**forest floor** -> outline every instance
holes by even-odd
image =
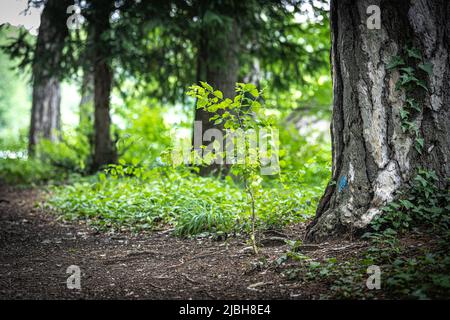
[[[80,222],[64,222],[40,206],[45,195],[37,189],[22,189],[0,186],[0,299],[202,299],[317,299],[329,290],[326,283],[316,282],[302,283],[290,280],[272,264],[287,250],[287,245],[279,239],[280,234],[276,233],[261,251],[257,257],[253,254],[245,238],[233,237],[220,241],[209,238],[189,239],[172,236],[168,230],[136,234],[128,233],[115,234],[99,232]],[[319,246],[312,245],[303,247],[311,257],[339,257],[344,259],[351,252],[353,256],[368,246],[365,242],[350,242],[342,241],[338,243],[326,243]],[[66,281],[69,276],[66,271],[71,264],[81,268],[81,290],[67,288]],[[306,225],[300,224],[284,229],[281,236],[291,239],[301,239]]]

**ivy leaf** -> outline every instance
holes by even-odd
[[[410,200],[403,199],[399,201],[406,209],[410,209],[414,207],[414,204],[409,201]]]
[[[400,57],[398,56],[394,56],[390,62],[388,64],[386,68],[389,70],[405,64],[404,60]]]
[[[427,85],[426,87],[426,83],[425,82],[421,80],[417,80],[416,83],[417,85],[424,89],[424,90],[428,92],[429,91]]]
[[[405,199],[401,199],[403,200],[400,200],[400,202],[406,209],[410,209],[414,208],[414,204],[410,201]]]
[[[416,141],[415,145],[415,149],[420,153],[418,154],[422,154],[422,152],[424,144],[424,139],[422,138],[416,138],[415,143]]]
[[[421,59],[422,59],[422,57],[420,51],[416,48],[407,48],[406,50],[408,57],[412,58]]]
[[[419,64],[419,68],[424,71],[430,76],[433,74],[433,64],[428,62],[429,63],[425,63]]]
[[[406,110],[402,108],[401,110],[400,108],[400,115],[402,119],[408,119],[409,115],[409,112]]]
[[[403,87],[406,83],[407,84],[416,80],[418,80],[418,79],[414,77],[407,74],[402,74],[400,77],[400,83]]]
[[[404,67],[399,70],[401,70],[405,72],[409,75],[413,75],[414,73],[414,69],[411,67]]]
[[[415,130],[415,126],[416,127],[414,123],[413,122],[405,121],[403,122],[402,123],[402,128],[403,132],[407,132],[408,130],[413,129]]]
[[[389,206],[391,206],[396,209],[399,209],[400,207],[400,205],[396,204],[398,203],[393,202],[389,204],[391,205]]]
[[[407,98],[407,102],[410,107],[415,110],[419,112],[421,112],[421,109],[418,103],[412,98],[408,99]]]

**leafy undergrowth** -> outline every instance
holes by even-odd
[[[53,187],[47,203],[67,220],[83,219],[93,226],[100,229],[128,230],[139,231],[174,227],[174,233],[181,236],[200,235],[223,235],[232,233],[247,232],[250,226],[250,209],[241,185],[229,177],[222,179],[211,177],[201,177],[186,170],[175,170],[159,167],[149,170],[122,165],[111,166],[108,172],[81,179],[70,185]],[[312,215],[317,201],[320,196],[320,188],[299,190],[297,185],[287,185],[277,181],[266,181],[261,184],[256,204],[258,215],[258,229],[277,228],[290,223],[301,221]]]
[[[321,298],[374,299],[380,298],[389,299],[450,299],[450,198],[448,188],[438,186],[438,179],[433,172],[420,170],[409,188],[399,194],[397,199],[384,208],[385,213],[373,221],[370,231],[363,236],[366,242],[354,243],[357,247],[360,243],[363,249],[357,250],[351,245],[346,249],[347,255],[309,255],[303,251],[301,242],[291,242],[289,251],[274,262],[288,278],[306,283],[321,283],[330,289]],[[373,281],[369,278],[374,270],[380,270],[380,286],[368,289],[367,283]]]
[[[58,183],[67,179],[70,174],[54,167],[42,161],[29,159],[0,159],[0,181],[8,185],[27,186]]]

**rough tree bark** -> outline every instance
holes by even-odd
[[[52,141],[57,141],[61,123],[60,118],[60,104],[61,100],[60,79],[58,73],[62,58],[62,52],[65,40],[68,35],[68,30],[66,26],[66,10],[71,1],[49,0],[44,7],[41,17],[41,22],[34,55],[34,59],[32,68],[33,80],[32,105],[28,149],[30,156],[35,155],[35,148],[41,138],[48,139]]]
[[[104,35],[110,28],[110,15],[113,3],[107,0],[102,0],[95,3],[93,19],[93,31],[94,47],[93,58],[94,80],[94,149],[93,162],[91,168],[92,171],[96,171],[108,164],[117,163],[117,152],[110,131],[111,124],[110,111],[110,99],[113,75],[109,59],[109,48],[107,40],[105,40]]]
[[[239,53],[240,49],[239,36],[239,26],[233,18],[229,28],[224,28],[222,37],[219,41],[215,36],[213,40],[205,36],[201,38],[198,46],[197,75],[197,82],[204,81],[208,83],[216,89],[222,91],[224,98],[233,98],[235,94],[235,85],[238,80],[239,66]],[[214,115],[201,109],[195,109],[194,121],[201,121],[202,124],[201,137],[208,129],[215,128],[223,131],[223,125],[216,125],[208,120]],[[200,175],[204,176],[213,172],[217,172],[221,166],[215,164],[200,168]],[[199,150],[202,143],[206,145],[210,142],[199,139],[195,137],[196,133],[194,129],[193,145],[194,149]]]
[[[450,2],[446,0],[401,0],[393,1],[357,0],[331,0],[331,14],[332,46],[331,53],[334,97],[331,129],[332,137],[332,178],[318,206],[315,219],[308,227],[306,241],[317,241],[345,234],[356,234],[364,230],[373,218],[382,213],[379,208],[394,199],[396,191],[405,186],[414,175],[417,168],[426,168],[435,171],[444,185],[450,175],[450,105],[450,59],[448,49],[450,45]],[[414,135],[402,132],[400,111],[406,100],[405,90],[397,90],[396,85],[399,79],[399,70],[387,70],[387,65],[395,56],[402,55],[405,47],[416,48],[421,52],[422,59],[433,66],[432,75],[422,74],[430,92],[419,89],[414,93],[423,108],[413,119],[424,141],[422,155],[415,148]],[[366,25],[368,5],[378,5],[381,9],[381,29],[368,29]]]

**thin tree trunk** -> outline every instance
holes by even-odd
[[[83,76],[80,93],[81,93],[81,97],[79,107],[79,120],[78,129],[80,133],[86,136],[89,144],[90,149],[88,161],[88,168],[92,167],[94,151],[95,140],[94,133],[94,91],[95,87],[94,82],[94,75],[93,71],[89,67],[85,67],[83,71]]]
[[[197,76],[197,81],[204,81],[208,83],[216,89],[222,91],[224,98],[233,98],[235,94],[235,85],[238,79],[239,67],[239,28],[236,21],[232,20],[228,33],[224,27],[224,40],[210,39],[206,36],[201,38],[198,49]],[[193,145],[195,150],[199,150],[202,144],[206,145],[213,142],[203,141],[198,135],[202,137],[207,130],[215,128],[223,131],[223,125],[216,125],[208,120],[214,115],[202,109],[196,109],[194,120],[202,122],[202,131],[197,133],[194,126],[193,139]],[[223,166],[213,164],[213,165],[200,168],[200,175],[204,176],[217,171]]]
[[[332,126],[331,124],[333,161],[332,168],[332,178],[318,206],[315,219],[307,229],[306,241],[320,241],[329,237],[361,233],[375,217],[382,214],[381,207],[394,199],[396,192],[410,181],[419,167],[436,171],[444,187],[450,175],[450,111],[450,60],[448,50],[450,46],[450,2],[446,0],[404,0],[390,1],[360,0],[332,0],[331,7],[332,50],[331,52],[334,96]],[[421,63],[432,63],[432,75],[417,70],[416,76],[424,80],[429,88],[428,92],[419,87],[412,93],[396,88],[400,75],[398,69],[388,70],[387,66],[395,56],[406,57],[406,48],[417,48],[423,59],[406,59],[415,65]],[[420,153],[416,146],[416,137],[413,132],[403,132],[400,112],[411,94],[421,107],[421,111],[414,114],[413,121],[425,143]],[[366,25],[366,11],[369,5],[378,5],[381,9],[381,29],[369,30]]]
[[[34,55],[33,68],[33,82],[32,105],[28,149],[30,156],[34,156],[36,146],[41,138],[48,139],[52,141],[58,140],[61,125],[60,116],[60,107],[61,97],[59,68],[61,63],[64,44],[65,39],[68,35],[68,30],[66,26],[65,13],[70,1],[64,0],[49,0],[44,7],[41,17],[41,22]]]
[[[93,113],[94,91],[94,78],[93,73],[87,67],[83,72],[83,76],[81,88],[81,97],[79,107],[79,126],[84,128],[86,126],[92,127],[93,119]]]

